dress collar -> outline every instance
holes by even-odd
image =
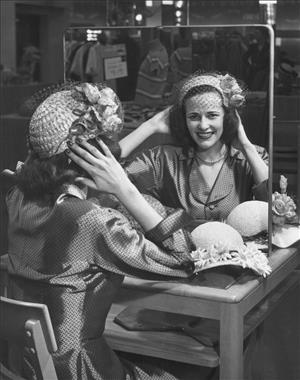
[[[87,191],[84,189],[79,188],[79,187],[74,184],[65,184],[62,189],[62,193],[57,200],[58,204],[66,195],[70,195],[72,196],[83,200],[87,198]]]
[[[244,156],[242,155],[241,151],[240,151],[235,148],[231,146],[228,146],[228,157],[231,159],[237,159],[242,160]],[[183,161],[185,160],[189,160],[195,158],[196,154],[195,149],[191,147],[186,155],[185,154],[181,152],[179,156],[179,160]],[[230,161],[231,163],[231,160]]]

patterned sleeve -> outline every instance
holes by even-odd
[[[163,276],[174,277],[187,277],[193,273],[194,266],[189,253],[191,249],[189,235],[181,228],[189,222],[189,218],[184,211],[177,211],[167,217],[157,226],[145,235],[133,228],[127,218],[116,210],[107,208],[101,208],[101,212],[98,208],[90,211],[85,217],[85,223],[94,247],[95,254],[94,259],[96,264],[109,271],[119,273],[125,275],[139,277],[149,279],[157,279],[164,280]]]
[[[159,198],[159,192],[161,187],[162,179],[162,171],[163,167],[162,160],[162,146],[158,146],[151,149],[146,150],[140,153],[133,158],[132,157],[126,160],[123,160],[121,163],[123,167],[127,173],[130,179],[136,186],[140,192],[150,194],[154,196],[155,198]]]

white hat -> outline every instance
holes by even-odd
[[[271,268],[266,256],[258,247],[254,242],[245,245],[241,236],[238,231],[225,223],[214,221],[216,222],[207,222],[195,228],[191,233],[196,249],[191,254],[195,264],[195,270],[200,271],[215,267],[227,265],[233,265],[251,269],[264,277],[271,273]]]

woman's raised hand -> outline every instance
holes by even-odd
[[[237,135],[232,144],[236,149],[243,151],[247,146],[251,144],[247,136],[242,122],[239,114],[237,110],[235,110],[235,115],[238,121]]]
[[[79,143],[68,143],[69,148],[66,152],[69,158],[88,173],[92,179],[92,180],[80,176],[77,181],[91,188],[97,189],[104,192],[111,193],[117,196],[126,186],[126,184],[131,185],[131,183],[122,167],[121,166],[112,154],[109,149],[103,141],[97,140],[104,153],[103,155],[96,147],[83,140],[77,142]]]
[[[125,172],[103,141],[97,140],[104,153],[103,154],[95,147],[85,141],[77,141],[81,144],[69,143],[68,145],[70,149],[66,149],[66,154],[78,165],[86,171],[91,176],[93,180],[82,178],[78,178],[79,182],[96,189],[100,191],[111,193],[115,195],[123,204],[131,214],[141,225],[145,231],[150,230],[160,223],[162,218],[149,204],[130,181]]]
[[[255,183],[259,184],[268,179],[268,167],[267,165],[259,154],[255,146],[249,140],[244,129],[241,119],[237,111],[235,111],[235,114],[238,119],[238,123],[237,136],[232,143],[234,147],[241,151],[247,160],[250,166]]]
[[[170,134],[169,121],[169,112],[171,107],[167,107],[166,109],[157,113],[153,117],[146,121],[142,123],[139,127],[119,141],[119,145],[121,150],[121,157],[124,158],[128,156],[140,145],[148,138],[155,133],[159,133]]]
[[[170,134],[169,121],[169,113],[171,106],[170,106],[165,109],[161,111],[156,114],[150,119],[145,122],[145,124],[150,124],[156,133],[159,133]]]

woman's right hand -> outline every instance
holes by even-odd
[[[165,109],[161,111],[156,114],[150,119],[141,124],[139,127],[119,141],[119,145],[121,150],[121,157],[123,158],[127,157],[145,141],[149,137],[156,133],[170,134],[169,121],[169,112],[171,107],[170,106]]]
[[[105,192],[114,194],[118,197],[122,191],[132,186],[132,184],[128,178],[124,170],[112,154],[104,142],[99,139],[98,142],[104,153],[103,154],[95,147],[84,140],[80,141],[80,145],[76,143],[68,143],[69,148],[66,152],[69,158],[86,171],[91,176],[92,180],[82,177],[78,178],[77,181],[89,187]]]
[[[88,186],[96,188],[100,191],[107,192],[115,195],[144,229],[145,231],[149,231],[161,222],[162,218],[148,203],[133,184],[130,181],[125,172],[103,141],[98,140],[99,145],[102,149],[104,153],[103,155],[97,148],[85,141],[80,141],[80,147],[77,143],[68,144],[69,148],[66,153],[75,163],[81,167],[91,176],[93,180],[81,178],[80,182]]]
[[[143,123],[143,124],[151,126],[155,134],[156,133],[170,134],[169,119],[169,114],[171,106],[170,106],[165,109],[161,111],[156,114],[150,119]]]

